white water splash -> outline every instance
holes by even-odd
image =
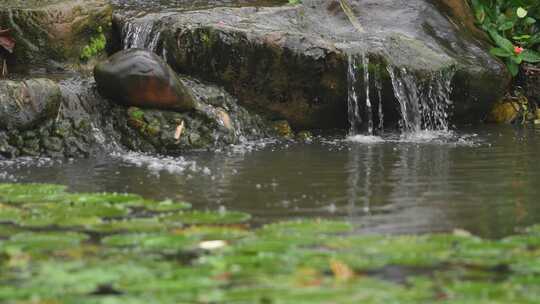
[[[382,137],[370,135],[353,135],[346,138],[346,141],[350,142],[359,143],[369,144],[378,143],[382,143],[386,141]]]
[[[181,174],[187,172],[201,172],[204,174],[209,174],[206,167],[199,167],[196,162],[187,160],[183,157],[177,157],[157,156],[143,153],[133,152],[128,152],[116,153],[117,152],[111,154],[111,156],[121,159],[123,162],[134,165],[138,167],[143,167],[154,173],[158,174],[161,172],[166,172],[172,174]]]

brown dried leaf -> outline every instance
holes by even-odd
[[[183,132],[185,125],[184,121],[182,121],[180,125],[177,126],[176,131],[174,136],[175,140],[179,140]]]
[[[330,267],[336,279],[340,281],[348,281],[352,279],[355,275],[353,270],[347,265],[344,263],[337,260],[331,260],[330,263]]]

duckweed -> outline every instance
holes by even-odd
[[[146,200],[136,195],[99,193],[70,193],[63,186],[30,184],[0,184],[0,303],[93,303],[302,303],[537,303],[540,298],[540,226],[533,226],[523,233],[498,240],[485,240],[465,233],[397,236],[359,235],[351,224],[339,221],[317,220],[302,220],[274,223],[255,228],[250,226],[250,215],[239,212],[189,211],[190,205],[182,202]],[[215,241],[223,245],[215,250],[204,250],[201,243]]]

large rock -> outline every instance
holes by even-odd
[[[499,98],[511,78],[502,64],[488,53],[488,46],[478,31],[471,30],[474,23],[463,4],[455,0],[436,1],[418,0],[304,0],[302,5],[266,8],[222,8],[178,13],[152,14],[133,19],[116,16],[113,27],[124,34],[124,45],[130,45],[128,33],[139,33],[130,37],[164,55],[177,71],[222,84],[245,104],[277,118],[286,118],[295,128],[322,128],[343,127],[347,125],[347,77],[348,55],[366,55],[370,60],[371,79],[382,78],[382,95],[387,119],[397,120],[399,111],[393,88],[405,83],[408,88],[421,88],[429,94],[429,88],[448,82],[440,75],[449,75],[454,88],[452,96],[454,121],[477,122],[487,113],[491,103]],[[372,100],[377,99],[375,86],[371,83]]]
[[[105,32],[110,27],[112,12],[112,6],[105,0],[32,0],[28,1],[0,0],[0,28],[9,28],[17,41],[13,60],[20,64],[42,64],[49,61],[77,63],[83,48],[90,43],[91,38],[99,34],[99,27]]]
[[[61,90],[55,82],[47,79],[30,79],[23,81],[12,81],[8,80],[0,81],[0,126],[5,129],[10,129],[23,130],[32,128],[47,119],[56,117],[62,100]]]
[[[160,109],[187,111],[195,108],[196,102],[190,89],[185,87],[183,83],[181,83],[176,74],[162,59],[153,53],[148,51],[135,49],[122,51],[117,53],[105,61],[100,63],[95,67],[94,74],[98,87],[100,93],[113,101],[124,105]]]

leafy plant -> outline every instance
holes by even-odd
[[[80,59],[85,62],[96,56],[100,54],[105,50],[106,44],[106,38],[103,32],[102,26],[98,27],[97,32],[98,32],[96,36],[91,38],[89,44],[84,47],[80,56]]]
[[[496,47],[491,50],[492,54],[503,59],[514,77],[519,71],[519,65],[524,62],[535,63],[540,62],[540,53],[536,51],[540,43],[540,2],[536,0],[470,0],[479,26],[489,34],[493,41]]]

